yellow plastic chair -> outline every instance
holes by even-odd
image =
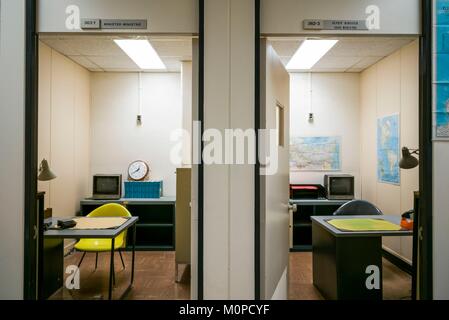
[[[97,269],[98,257],[99,252],[111,252],[111,239],[81,239],[75,244],[75,249],[78,251],[84,252],[78,265],[78,269],[80,267],[87,252],[96,252],[95,269]],[[123,206],[119,204],[114,203],[110,203],[102,206],[96,209],[86,216],[89,217],[130,217],[132,216],[128,210]],[[120,250],[126,247],[126,237],[127,233],[126,230],[115,238],[114,250],[117,250],[119,253],[123,268],[125,269],[124,261]],[[115,284],[115,275],[113,275],[114,282]]]

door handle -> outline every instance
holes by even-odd
[[[35,224],[33,227],[34,232],[33,239],[34,240],[38,239],[37,238],[37,232],[38,234],[37,230],[37,226]]]
[[[291,210],[293,212],[297,212],[297,205],[295,204],[289,204],[288,207],[289,212]]]

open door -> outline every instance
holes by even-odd
[[[270,146],[270,167],[260,178],[261,224],[260,263],[261,281],[260,285],[261,299],[287,299],[287,285],[289,242],[289,111],[289,75],[277,54],[267,40],[261,40],[260,79],[261,103],[260,128],[275,130],[276,134],[275,145]],[[264,170],[263,163],[260,167]]]

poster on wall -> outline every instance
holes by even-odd
[[[337,171],[341,170],[341,137],[336,136],[318,137],[291,137],[290,150],[290,171]]]
[[[434,132],[433,137],[436,140],[449,140],[449,0],[435,0],[435,30],[434,39],[435,61],[433,91],[434,100],[433,105],[433,128]]]
[[[400,157],[399,114],[388,116],[382,118],[378,118],[377,125],[377,171],[378,181],[383,183],[396,184],[396,185],[400,184],[400,176],[399,163]]]
[[[435,138],[449,138],[449,84],[436,84],[434,90],[436,90],[436,96],[434,117],[435,125]]]

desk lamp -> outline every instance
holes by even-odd
[[[399,167],[403,169],[411,169],[416,167],[419,165],[419,161],[415,156],[414,158],[413,154],[419,155],[419,149],[410,149],[406,147],[403,147],[402,150],[402,158],[401,158],[399,163]]]
[[[39,173],[38,178],[39,181],[49,181],[54,179],[57,177],[50,169],[48,163],[46,159],[43,159],[41,162],[39,169]]]

